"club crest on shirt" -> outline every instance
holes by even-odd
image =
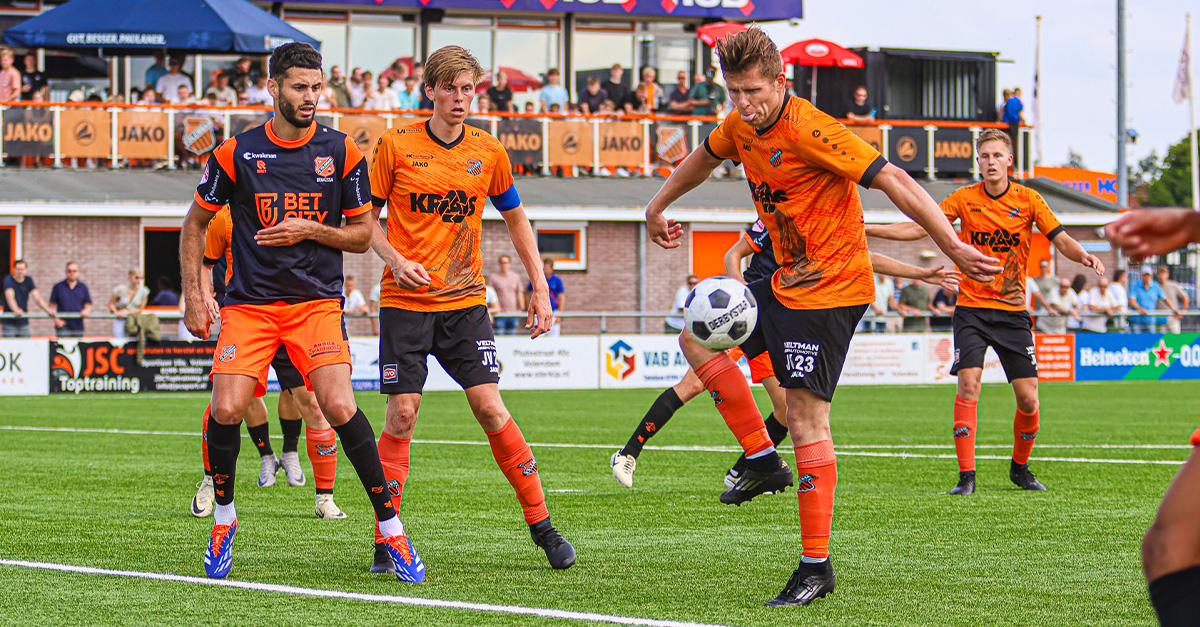
[[[333,175],[335,169],[334,164],[334,160],[332,156],[319,156],[314,159],[315,171],[318,177],[329,177]]]
[[[231,344],[221,348],[219,355],[219,360],[223,363],[227,363],[236,357],[236,345]]]
[[[470,159],[467,163],[467,171],[470,175],[474,176],[478,176],[481,172],[482,168],[482,161],[475,159]]]

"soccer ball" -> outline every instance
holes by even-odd
[[[712,277],[700,282],[690,293],[685,301],[684,314],[685,325],[697,342],[710,350],[725,350],[741,344],[754,329],[757,322],[757,303],[749,289],[739,281],[728,277]]]

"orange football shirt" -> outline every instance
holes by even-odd
[[[403,290],[396,283],[389,267],[384,270],[381,287],[381,306],[426,312],[455,310],[485,304],[485,287],[481,257],[482,216],[487,196],[498,196],[513,187],[510,159],[499,141],[484,131],[467,125],[461,138],[449,144],[443,143],[429,131],[427,121],[387,130],[377,143],[370,174],[372,193],[376,206],[387,204],[387,235],[389,243],[407,259],[421,264],[431,276],[430,285],[414,290]]]
[[[874,302],[873,273],[866,241],[861,200],[856,185],[868,187],[887,162],[875,149],[803,98],[786,95],[780,119],[762,132],[743,122],[735,109],[705,140],[705,147],[713,157],[743,162],[759,217],[768,228],[780,268],[772,277],[772,290],[782,303],[792,309],[822,309],[865,304]]]
[[[1038,230],[1051,240],[1064,230],[1039,192],[1010,181],[1007,191],[997,197],[990,196],[981,182],[958,189],[939,204],[950,222],[961,220],[960,239],[987,255],[1000,259],[1003,264],[1003,273],[987,282],[979,282],[964,276],[961,280],[957,304],[963,306],[1014,311],[1026,310],[1025,280],[1027,264],[1031,249],[1032,228],[1036,224]]]

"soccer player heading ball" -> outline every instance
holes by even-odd
[[[576,551],[551,524],[536,461],[522,433],[507,410],[498,391],[499,365],[486,305],[481,260],[482,218],[486,196],[502,214],[513,244],[533,283],[526,327],[534,338],[550,330],[554,322],[546,278],[543,274],[533,231],[513,182],[509,157],[496,137],[464,124],[484,69],[470,52],[456,45],[437,50],[426,59],[423,90],[433,102],[434,115],[427,121],[387,130],[376,144],[371,171],[371,190],[376,212],[388,206],[386,235],[374,219],[372,247],[387,265],[382,278],[379,359],[381,392],[388,395],[386,421],[378,447],[397,512],[410,469],[410,446],[427,375],[427,357],[432,354],[464,390],[470,407],[487,436],[497,464],[514,489],[535,544],[543,549],[553,568],[569,568],[575,561]],[[372,572],[383,572],[390,566],[382,546],[377,544]]]
[[[214,525],[204,561],[208,577],[225,578],[232,568],[232,549],[238,526],[234,500],[236,462],[240,446],[239,425],[252,402],[265,393],[267,369],[280,344],[284,344],[304,378],[314,390],[320,409],[339,438],[371,501],[398,577],[411,581],[424,580],[424,567],[409,541],[387,491],[371,427],[353,396],[349,353],[341,309],[342,251],[367,252],[371,241],[370,193],[366,161],[353,139],[315,122],[316,103],[322,88],[321,56],[309,44],[294,43],[281,46],[271,55],[268,87],[275,101],[275,115],[268,122],[225,141],[210,155],[181,232],[180,259],[188,330],[204,338],[218,309],[210,293],[199,288],[206,228],[216,212],[228,203],[232,222],[231,268],[221,330],[214,355],[212,408],[207,431],[216,505]]]
[[[881,189],[906,214],[918,221],[966,276],[982,280],[1001,271],[994,260],[959,240],[931,197],[903,171],[887,162],[875,150],[807,101],[787,94],[779,49],[760,28],[752,28],[722,40],[716,47],[729,94],[736,108],[676,170],[646,208],[649,237],[664,249],[678,247],[683,227],[662,216],[671,203],[704,181],[726,158],[744,163],[754,202],[775,246],[780,269],[769,279],[749,283],[760,307],[757,328],[740,347],[750,360],[766,351],[787,397],[787,423],[794,442],[803,553],[800,564],[780,594],[767,605],[803,605],[834,591],[834,573],[828,557],[837,470],[829,423],[830,404],[855,327],[875,293],[857,185]],[[775,451],[744,376],[726,354],[702,348],[686,331],[679,337],[682,350],[746,454],[747,469],[720,500],[736,505],[793,483],[792,474]]]
[[[1002,275],[986,281],[967,279],[961,282],[959,299],[952,320],[954,339],[954,360],[950,373],[957,376],[957,392],[953,412],[953,434],[960,471],[958,483],[949,493],[970,496],[976,488],[975,448],[978,404],[985,351],[990,346],[996,351],[1015,394],[1017,407],[1014,419],[1014,442],[1009,480],[1026,490],[1046,490],[1027,467],[1040,424],[1037,367],[1031,319],[1026,307],[1025,281],[1034,224],[1064,256],[1103,275],[1104,265],[1067,234],[1038,191],[1010,182],[1007,172],[1013,161],[1009,136],[998,129],[986,129],[976,141],[977,159],[983,181],[957,190],[940,203],[948,221],[961,221],[961,239],[981,251],[1004,259]],[[867,235],[889,239],[916,240],[927,235],[918,224],[911,222],[884,226],[867,226]]]

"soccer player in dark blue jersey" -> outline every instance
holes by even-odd
[[[212,409],[207,432],[216,503],[214,526],[204,560],[208,577],[225,578],[231,570],[232,545],[239,525],[234,504],[235,468],[240,445],[239,424],[255,397],[265,394],[267,368],[281,343],[285,346],[309,386],[314,390],[320,409],[337,434],[372,503],[399,580],[423,582],[425,569],[408,539],[388,493],[371,426],[354,399],[347,337],[341,311],[342,251],[367,252],[371,239],[371,198],[365,157],[351,138],[315,122],[316,103],[323,85],[320,54],[307,44],[293,43],[278,47],[271,56],[268,87],[275,101],[275,117],[222,143],[209,158],[182,230],[180,258],[186,307],[185,324],[193,334],[205,338],[217,307],[211,296],[200,288],[206,226],[223,205],[229,204],[232,223],[232,272],[222,313],[223,322],[214,356]]]

